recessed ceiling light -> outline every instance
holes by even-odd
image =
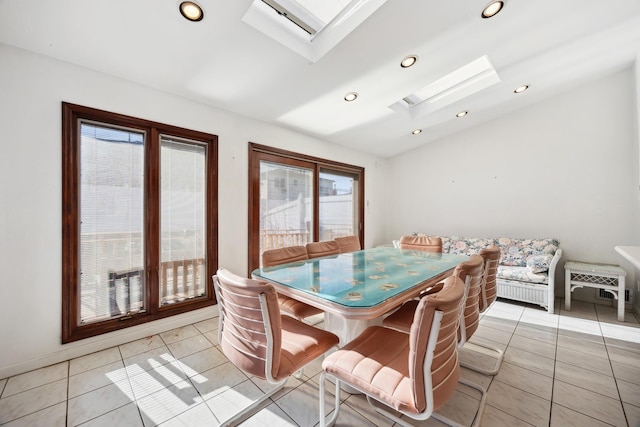
[[[514,93],[521,93],[525,91],[529,88],[529,85],[524,85],[520,86],[514,90]]]
[[[344,100],[348,102],[354,101],[358,97],[358,93],[356,92],[349,92],[351,93],[347,93],[344,97]]]
[[[202,20],[204,15],[203,10],[197,3],[190,1],[185,1],[180,3],[179,10],[183,17],[190,21],[196,22]]]
[[[466,116],[468,113],[468,111],[461,111],[456,114],[456,118],[457,116],[458,118]]]
[[[412,134],[415,135],[420,134],[422,131],[422,129],[416,129],[412,131]]]
[[[492,1],[484,7],[481,14],[482,18],[490,18],[494,16],[500,12],[503,8],[505,3],[504,1]]]
[[[416,62],[418,58],[416,55],[411,55],[407,56],[402,60],[400,64],[402,68],[408,68],[414,65]]]

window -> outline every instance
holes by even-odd
[[[249,272],[260,266],[261,255],[264,250],[297,245],[304,245],[309,242],[328,240],[345,235],[357,235],[362,243],[364,234],[363,220],[364,168],[315,158],[309,156],[250,143],[249,233]]]
[[[63,308],[63,343],[85,338],[207,306],[215,303],[211,277],[217,266],[217,224],[216,193],[217,136],[75,105],[63,102]]]

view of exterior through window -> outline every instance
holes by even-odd
[[[217,264],[216,225],[216,175],[217,149],[215,136],[78,106],[63,104],[63,343],[210,305],[215,301],[210,276]]]
[[[254,150],[250,160],[250,170],[260,172],[252,175],[252,189],[250,196],[250,205],[253,209],[250,228],[250,265],[259,267],[260,256],[265,250],[305,244],[314,241],[322,241],[349,235],[357,235],[361,241],[363,211],[361,198],[363,169],[357,167],[306,157],[301,155],[268,148]],[[252,244],[257,247],[252,251]]]

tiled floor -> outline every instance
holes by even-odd
[[[217,317],[209,320],[6,379],[0,380],[0,426],[214,426],[260,394],[266,383],[246,376],[227,361],[219,349],[217,339]],[[481,426],[493,427],[510,426],[640,426],[640,323],[628,312],[625,324],[617,322],[615,308],[575,302],[571,313],[558,308],[556,315],[550,315],[538,308],[497,301],[485,315],[472,341],[489,343],[506,350],[504,362],[497,376],[489,377],[463,369],[463,376],[488,388],[488,396]],[[318,422],[317,382],[320,366],[319,362],[306,369],[301,379],[290,378],[286,388],[274,396],[270,404],[245,422],[245,426],[315,426]],[[346,426],[393,426],[392,422],[374,414],[361,396],[343,394],[344,399],[337,425]],[[455,395],[439,412],[467,425],[471,423],[478,401],[478,393],[460,385]],[[488,362],[487,357],[464,350],[461,357],[476,364]],[[442,424],[432,419],[415,425],[436,426]]]

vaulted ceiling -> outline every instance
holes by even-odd
[[[382,157],[390,157],[502,115],[585,82],[632,65],[640,53],[640,0],[597,1],[593,0],[507,0],[504,10],[491,19],[481,19],[480,12],[489,0],[388,0],[321,58],[312,61],[262,33],[243,20],[254,0],[197,0],[206,14],[201,22],[187,22],[178,11],[179,1],[153,0],[1,0],[0,5],[0,42],[52,57],[284,127]],[[417,109],[401,107],[402,99],[449,76],[464,73],[465,67],[477,60],[490,64],[498,78],[486,87],[466,92],[462,83],[445,93],[448,100]],[[414,67],[400,68],[400,61],[410,53],[419,56]],[[344,95],[353,91],[359,95],[356,101],[345,102]],[[529,90],[515,95],[514,88],[529,84]],[[456,118],[459,111],[469,111],[465,117]],[[413,129],[422,129],[421,134],[413,135]]]

